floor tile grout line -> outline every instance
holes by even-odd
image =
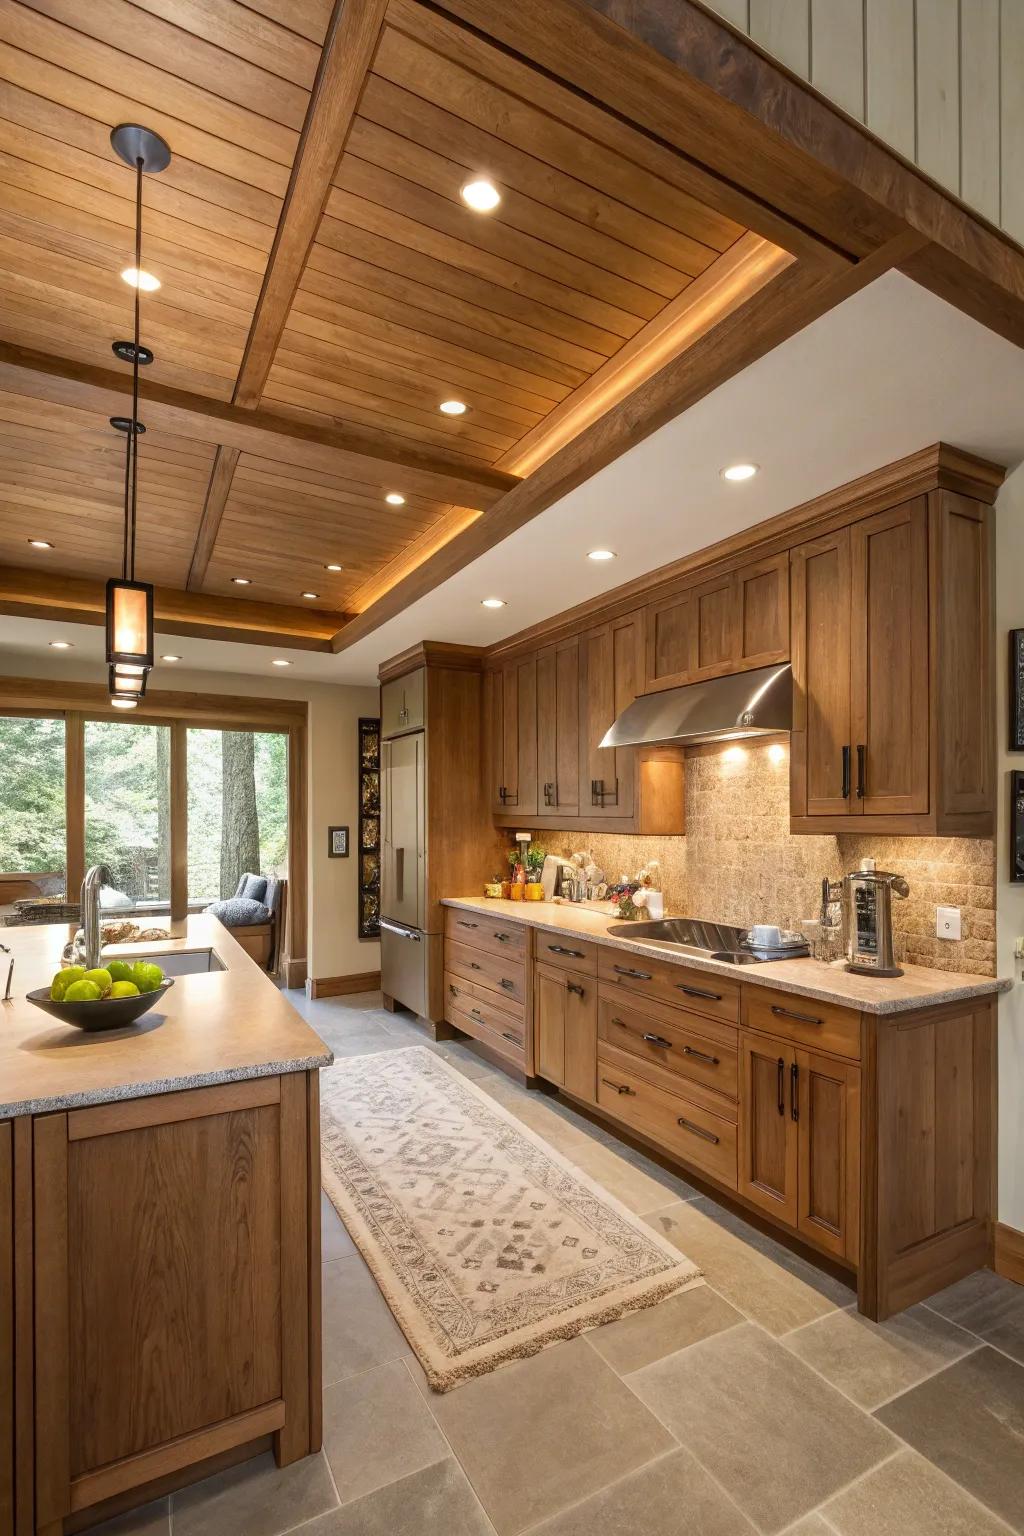
[[[677,1454],[686,1448],[677,1442],[651,1459],[613,1479],[611,1482],[589,1492],[523,1528],[516,1536],[530,1536],[540,1530],[551,1520],[557,1519],[584,1505],[592,1499],[614,1488]]]
[[[919,1304],[925,1307],[936,1316],[978,1339],[981,1345],[992,1349],[1023,1369],[1024,1369],[1024,1360],[1012,1355],[1000,1345],[973,1329],[969,1329],[938,1312],[925,1301]]]
[[[466,1479],[489,1525],[496,1534],[496,1528],[479,1491],[471,1476],[468,1468],[464,1465],[439,1418],[435,1414],[429,1399],[424,1397],[411,1367],[408,1362],[415,1355],[409,1355],[402,1358],[402,1363],[417,1395],[423,1402],[444,1442],[448,1447],[450,1455]]]
[[[876,1404],[868,1411],[874,1416],[882,1409],[892,1404],[902,1397],[922,1386],[947,1370],[970,1358],[982,1345],[976,1344],[955,1359],[945,1362],[923,1376],[917,1381]]]
[[[817,1516],[824,1520],[830,1529],[835,1529],[824,1512],[830,1504],[872,1476],[884,1467],[905,1453],[907,1447],[901,1443],[882,1458],[830,1493],[821,1503],[806,1511],[780,1533],[779,1536],[784,1536],[788,1530],[813,1516]]]

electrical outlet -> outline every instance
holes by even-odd
[[[950,907],[938,906],[936,910],[936,934],[938,938],[949,940],[960,940],[962,935],[961,920],[961,909],[957,907]]]

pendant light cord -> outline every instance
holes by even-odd
[[[132,422],[130,434],[131,460],[131,492],[130,533],[126,532],[127,549],[126,553],[127,565],[126,579],[135,580],[135,565],[137,494],[139,357],[140,347],[140,308],[142,265],[141,256],[142,226],[142,187],[143,159],[139,156],[136,160],[136,226],[135,259],[136,277],[134,311],[134,340],[132,394]]]

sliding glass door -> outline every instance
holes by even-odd
[[[65,726],[63,718],[0,716],[0,912],[12,912],[15,902],[64,894],[66,882]]]
[[[85,801],[85,866],[104,862],[110,869],[113,890],[104,892],[104,904],[127,910],[167,910],[171,894],[171,829],[170,726],[161,724],[89,720],[84,725]]]
[[[287,874],[288,835],[288,738],[284,733],[189,728],[187,732],[188,834],[188,901],[200,905],[235,894],[241,874],[250,873],[283,876]]]

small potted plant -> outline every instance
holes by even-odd
[[[542,900],[544,892],[541,878],[546,854],[543,848],[531,846],[526,856],[526,878],[524,896],[526,900]]]

